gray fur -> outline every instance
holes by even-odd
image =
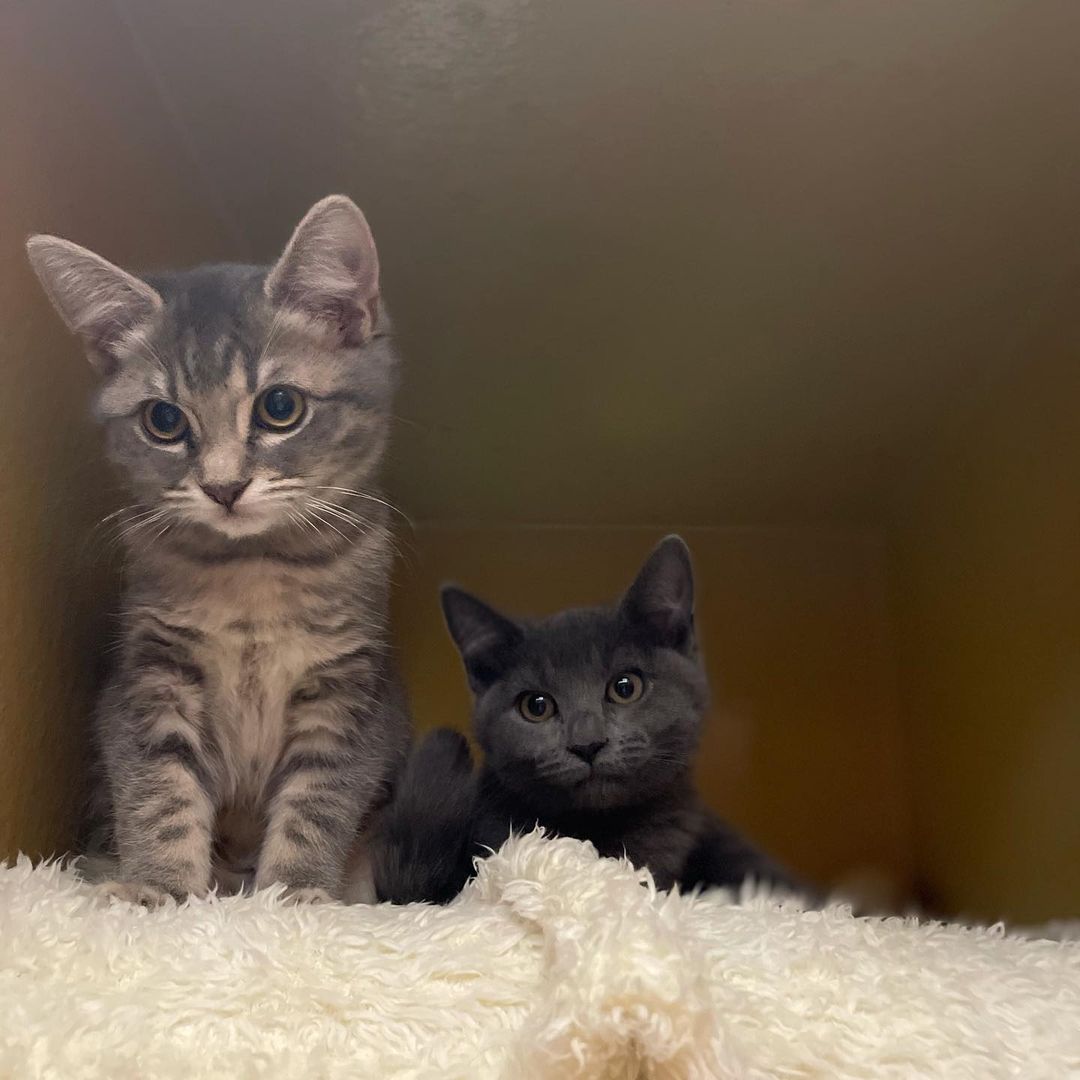
[[[344,869],[362,830],[386,795],[407,750],[410,726],[390,650],[387,607],[393,547],[387,505],[377,485],[388,440],[397,366],[388,317],[379,304],[377,256],[364,216],[347,198],[332,195],[311,209],[274,268],[226,265],[134,278],[68,241],[36,236],[27,244],[32,263],[61,316],[81,337],[101,379],[94,410],[106,430],[109,457],[125,472],[137,501],[116,516],[127,554],[120,660],[98,706],[96,727],[105,779],[102,791],[121,870],[112,892],[144,902],[205,892],[213,884],[284,882],[298,898],[340,896]],[[267,431],[253,421],[253,403],[263,390],[276,384],[297,388],[306,398],[306,413],[294,431]],[[187,416],[191,431],[176,443],[156,443],[142,427],[143,406],[155,398],[177,404]],[[246,481],[248,485],[231,509],[214,501],[208,492]]]
[[[659,888],[736,885],[749,876],[791,888],[792,878],[708,810],[693,786],[692,770],[709,691],[694,629],[692,571],[687,547],[678,537],[669,537],[656,548],[621,601],[613,607],[570,609],[541,620],[512,620],[461,589],[445,587],[442,596],[448,627],[460,651],[474,696],[473,728],[486,760],[474,781],[448,733],[435,732],[414,754],[424,767],[408,767],[387,818],[396,826],[379,834],[376,849],[376,889],[379,897],[398,900],[443,900],[455,894],[471,872],[470,861],[500,847],[510,833],[541,825],[553,833],[590,841],[603,856],[628,857],[635,865],[649,868]],[[546,694],[557,704],[551,717],[537,721],[525,718],[519,707],[523,694]],[[612,701],[606,687],[625,672],[643,680],[641,697],[630,702]],[[448,839],[449,833],[466,834],[472,846],[462,857]],[[435,805],[428,792],[448,787],[458,792]]]

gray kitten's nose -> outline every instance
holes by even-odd
[[[591,764],[602,748],[608,744],[606,739],[593,741],[584,743],[570,744],[567,749],[573,754],[577,756],[587,763]]]
[[[245,481],[229,484],[205,484],[200,486],[210,499],[230,510],[239,499],[251,481]]]

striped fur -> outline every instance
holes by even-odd
[[[96,403],[113,461],[125,471],[137,500],[114,519],[128,555],[119,662],[97,710],[97,731],[105,781],[100,794],[120,869],[108,891],[142,903],[206,892],[210,887],[283,882],[300,899],[340,896],[345,868],[372,813],[386,797],[407,750],[410,724],[388,644],[387,603],[393,548],[388,505],[376,485],[388,437],[397,364],[385,310],[380,308],[376,251],[361,213],[344,197],[332,197],[313,207],[273,269],[228,265],[134,279],[86,250],[50,237],[30,240],[30,258],[60,314],[81,337],[102,380]],[[296,388],[307,402],[303,420],[290,432],[265,431],[254,420],[257,395],[275,384]],[[164,445],[149,437],[141,421],[145,404],[158,398],[180,406],[191,425],[186,438]],[[216,502],[208,490],[247,482],[233,507]]]

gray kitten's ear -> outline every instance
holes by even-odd
[[[506,651],[522,638],[521,628],[514,622],[464,590],[445,584],[440,591],[441,604],[448,629],[462,657],[471,686],[475,691],[488,686],[499,676]]]
[[[354,346],[362,344],[370,338],[378,318],[379,268],[375,244],[369,227],[360,209],[345,195],[331,195],[317,203],[298,225],[283,254],[266,279],[264,290],[273,304],[299,312],[315,322],[319,328],[338,337],[343,345]]]
[[[680,537],[672,535],[663,539],[651,553],[637,577],[624,596],[619,608],[630,622],[643,627],[657,640],[666,645],[681,649],[691,644],[693,639],[694,585],[689,549]]]
[[[151,286],[83,247],[53,236],[35,235],[26,244],[29,260],[48,297],[68,328],[83,338],[92,364],[103,374],[112,366],[110,351],[125,334],[153,318],[162,306],[161,297]]]

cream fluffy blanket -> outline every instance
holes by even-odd
[[[617,861],[599,860],[586,844],[531,835],[511,842],[483,865],[479,879],[451,907],[289,907],[272,895],[193,902],[152,912],[115,903],[103,907],[68,869],[21,860],[0,870],[0,1076],[21,1078],[383,1078],[694,1078],[825,1077],[1061,1078],[1080,1075],[1080,944],[1010,937],[999,931],[888,920],[854,920],[842,907],[808,913],[767,899],[657,895],[644,875]]]

